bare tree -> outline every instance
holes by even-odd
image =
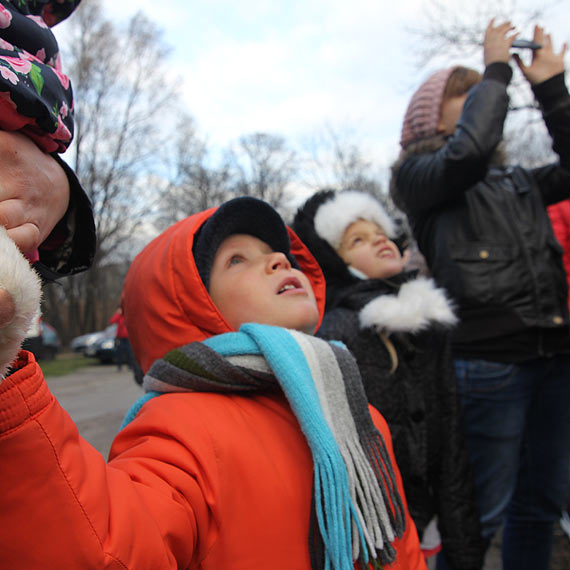
[[[558,4],[559,0],[552,0],[530,8],[522,8],[516,0],[506,0],[500,3],[493,0],[481,0],[477,2],[447,2],[443,0],[428,0],[422,4],[422,15],[420,25],[409,30],[416,40],[412,48],[417,68],[421,70],[433,64],[441,65],[453,60],[472,61],[474,57],[480,58],[484,32],[491,18],[501,21],[509,20],[517,24],[518,29],[525,29],[544,18],[550,8]]]
[[[292,182],[297,169],[297,160],[296,153],[289,148],[284,137],[265,133],[252,133],[241,137],[236,145],[228,151],[228,157],[232,174],[231,189],[234,195],[241,195],[254,196],[266,201],[275,207],[279,207],[287,197],[287,188]]]
[[[124,276],[131,256],[133,240],[150,209],[152,189],[148,184],[154,166],[157,170],[162,157],[160,150],[168,138],[162,126],[175,106],[176,95],[165,75],[165,59],[168,53],[159,29],[140,13],[132,17],[124,30],[104,18],[98,0],[82,3],[70,21],[69,35],[64,52],[67,73],[71,76],[74,88],[76,129],[74,148],[74,168],[93,203],[97,231],[98,245],[92,269],[84,274],[63,280],[61,287],[46,295],[46,313],[62,310],[62,295],[67,311],[67,337],[105,326],[109,313],[108,303],[113,308],[119,300],[120,288],[106,289],[121,279],[105,279],[103,267],[111,265]]]
[[[213,166],[209,164],[211,159],[206,143],[198,135],[194,121],[190,116],[183,114],[175,130],[175,142],[173,156],[173,172],[168,181],[167,185],[161,193],[156,225],[160,230],[191,214],[219,205],[229,197],[230,169],[229,165],[223,161],[219,166]]]
[[[302,181],[304,185],[313,190],[325,187],[329,187],[341,190],[349,189],[363,191],[379,196],[383,194],[379,175],[374,172],[374,166],[371,160],[366,157],[366,153],[356,140],[354,133],[336,128],[328,124],[321,129],[317,131],[303,141],[304,155],[302,174]]]

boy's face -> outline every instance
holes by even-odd
[[[279,326],[313,334],[319,319],[319,314],[315,297],[309,279],[300,271],[291,267],[289,260],[283,253],[273,251],[269,245],[257,238],[243,234],[234,234],[223,241],[216,254],[211,271],[209,293],[212,300],[229,325],[237,331],[242,324],[250,322]]]
[[[368,278],[377,279],[389,278],[404,270],[404,261],[396,244],[387,237],[382,228],[373,222],[365,220],[358,220],[347,227],[344,235],[338,253],[346,263],[364,273]]]

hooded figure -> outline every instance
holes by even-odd
[[[431,519],[436,516],[443,549],[453,569],[461,570],[480,568],[483,560],[477,512],[474,505],[473,490],[460,427],[456,383],[450,352],[449,332],[456,318],[443,290],[437,288],[432,280],[417,276],[416,272],[403,271],[403,260],[393,241],[396,237],[396,225],[376,198],[362,192],[325,190],[316,193],[297,211],[292,227],[319,262],[327,282],[326,312],[317,336],[342,341],[356,357],[369,402],[380,411],[389,424],[411,514],[421,537]],[[345,249],[347,240],[370,241],[375,263],[368,270],[372,278],[362,272],[365,262],[360,257],[358,269],[344,260],[351,255]],[[358,221],[373,222],[361,232],[351,233]],[[371,237],[366,233],[371,226],[379,231]],[[388,275],[384,278],[373,278],[378,275]]]
[[[274,306],[314,306],[313,328],[323,313],[325,285],[321,270],[308,250],[266,203],[246,197],[184,219],[151,242],[133,261],[125,282],[123,306],[134,351],[145,372],[146,396],[134,406],[113,444],[108,463],[79,436],[73,422],[49,392],[40,370],[29,354],[21,352],[16,371],[0,383],[0,474],[4,489],[0,501],[0,559],[10,569],[47,568],[110,568],[216,570],[223,568],[302,570],[329,567],[339,570],[372,567],[358,561],[378,557],[384,568],[395,570],[425,570],[414,525],[409,516],[387,426],[378,411],[368,407],[354,361],[344,349],[298,331],[249,322],[236,331],[228,322],[231,309],[223,314],[211,299],[220,284],[236,294],[248,292],[236,278],[218,278],[251,267],[234,243],[254,243],[260,287],[253,292],[261,298],[270,292]]]

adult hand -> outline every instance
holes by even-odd
[[[491,19],[486,29],[483,46],[484,50],[484,62],[485,66],[495,62],[502,62],[509,63],[510,55],[511,44],[518,34],[509,34],[514,30],[514,26],[508,21],[495,27],[494,19]]]
[[[53,157],[45,153],[27,137],[19,133],[0,131],[0,216],[0,224],[6,228],[8,233],[22,252],[33,251],[46,239],[57,223],[65,214],[69,201],[69,182],[63,169]]]
[[[544,29],[539,26],[535,26],[533,40],[543,46],[537,50],[533,50],[531,63],[528,66],[524,64],[517,53],[513,57],[524,75],[531,84],[537,84],[545,81],[556,75],[563,73],[565,69],[564,62],[564,58],[567,47],[566,43],[563,44],[562,48],[557,55],[554,51],[552,45],[551,34],[544,34]]]

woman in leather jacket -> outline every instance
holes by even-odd
[[[435,280],[446,289],[457,304],[460,323],[452,333],[453,353],[464,414],[464,426],[474,472],[484,538],[489,542],[503,522],[503,566],[505,570],[548,569],[553,525],[568,494],[568,467],[570,448],[570,340],[566,285],[559,244],[554,237],[545,206],[567,198],[570,192],[570,97],[564,81],[564,48],[555,54],[550,36],[536,26],[533,40],[543,46],[532,53],[532,62],[526,66],[517,55],[514,59],[531,85],[560,160],[533,170],[504,166],[497,158],[509,101],[507,87],[513,74],[509,65],[511,44],[516,36],[509,22],[497,26],[492,20],[485,33],[483,77],[461,66],[435,73],[419,88],[409,104],[402,130],[402,154],[393,168],[391,192],[398,205],[408,214],[415,237]],[[440,560],[438,568],[446,568],[445,561]]]

